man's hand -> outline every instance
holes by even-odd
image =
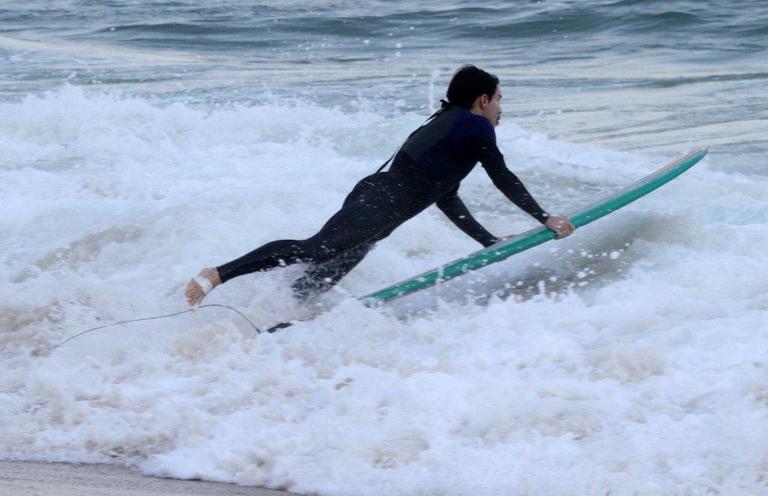
[[[562,239],[572,234],[575,229],[575,227],[568,217],[564,216],[558,216],[552,215],[546,220],[545,226],[556,233],[556,239]]]
[[[556,233],[556,239],[561,239],[566,237],[573,233],[575,227],[567,216],[550,216],[547,220],[545,226]],[[504,236],[496,238],[495,244],[501,243],[509,240],[515,237],[519,236],[519,234],[514,234],[512,235]]]

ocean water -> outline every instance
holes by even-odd
[[[131,464],[152,475],[227,481],[322,495],[760,495],[768,494],[768,116],[767,104],[768,5],[763,2],[625,1],[484,2],[319,1],[315,2],[37,0],[0,3],[0,458]],[[673,183],[571,236],[386,307],[368,310],[357,297],[479,248],[433,208],[412,219],[384,241],[324,300],[318,317],[274,335],[258,335],[237,315],[220,308],[96,331],[53,351],[54,345],[85,329],[116,321],[181,311],[184,283],[203,266],[224,263],[271,239],[309,236],[334,212],[356,181],[375,170],[437,105],[455,68],[473,62],[501,77],[504,114],[496,136],[509,165],[549,211],[566,213],[593,202],[697,147],[710,147],[708,158]],[[299,267],[237,278],[211,294],[205,302],[232,305],[258,325],[319,312],[292,303],[288,288]],[[462,183],[462,196],[481,222],[497,235],[524,231],[536,224],[506,201],[479,167]]]

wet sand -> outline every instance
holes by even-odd
[[[18,496],[162,496],[169,495],[212,496],[222,495],[235,496],[289,496],[293,494],[288,492],[223,483],[170,479],[145,476],[127,467],[98,464],[85,464],[79,465],[62,463],[0,461],[0,494]]]

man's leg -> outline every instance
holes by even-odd
[[[222,282],[244,274],[302,262],[316,265],[320,265],[347,253],[381,239],[409,217],[408,203],[407,199],[402,199],[399,206],[394,195],[371,182],[362,180],[353,190],[345,200],[341,209],[329,219],[316,235],[304,240],[281,240],[268,243],[239,258],[217,268]]]
[[[320,265],[363,246],[367,246],[384,237],[403,222],[417,213],[419,209],[414,209],[409,197],[390,188],[388,184],[382,182],[380,177],[371,176],[359,182],[345,200],[342,207],[322,228],[316,235],[304,240],[283,240],[270,242],[237,259],[218,267],[204,269],[200,274],[212,281],[214,287],[235,277],[253,272],[266,270],[299,262]],[[194,280],[188,283],[186,291],[188,302],[193,305],[198,304],[206,294]],[[213,279],[204,273],[206,271],[215,272]],[[358,260],[350,265],[350,269],[360,261]],[[219,279],[218,283],[214,281],[216,275]]]
[[[294,297],[300,301],[304,301],[309,297],[329,290],[334,286],[355,267],[359,264],[375,245],[379,241],[388,237],[397,226],[390,226],[375,235],[369,242],[342,254],[336,258],[322,264],[310,266],[302,277],[296,280],[292,285]]]
[[[311,266],[306,270],[304,275],[295,281],[292,285],[293,292],[296,299],[303,301],[312,296],[328,291],[334,286],[365,257],[374,244],[366,244],[344,253],[336,258],[321,264]]]

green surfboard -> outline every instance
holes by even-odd
[[[505,259],[511,256],[539,245],[555,238],[555,233],[542,225],[497,244],[448,263],[365,296],[360,299],[367,305],[371,306],[413,293]],[[708,149],[699,149],[665,166],[615,194],[568,216],[577,229],[611,213],[640,198],[670,181],[690,168],[702,159],[707,153]]]

